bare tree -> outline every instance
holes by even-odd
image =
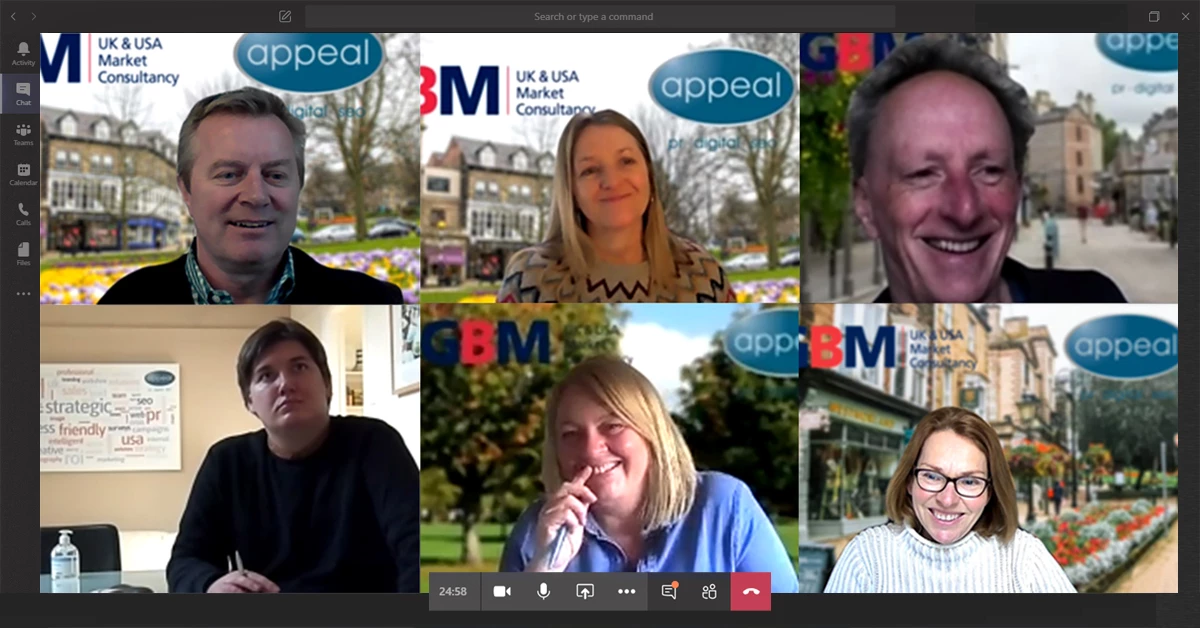
[[[120,249],[126,251],[129,247],[126,229],[131,214],[153,215],[168,203],[168,199],[175,198],[174,165],[168,157],[155,150],[142,130],[147,127],[152,111],[150,103],[142,97],[141,85],[123,85],[103,91],[97,99],[111,121],[110,138],[115,150],[112,172],[118,181],[114,193],[106,193],[103,184],[89,188],[90,196],[111,215],[115,215]]]
[[[419,128],[419,114],[418,91],[415,84],[419,76],[419,35],[384,33],[377,35],[382,43],[384,59],[378,71],[359,85],[342,91],[309,98],[311,105],[323,108],[324,115],[312,117],[308,122],[314,144],[328,143],[334,146],[348,184],[349,200],[353,208],[358,239],[365,239],[367,231],[367,191],[398,182],[402,172],[407,179],[419,181],[419,149],[414,160],[396,162],[396,149],[410,151],[413,128]],[[391,163],[397,168],[379,167]]]
[[[739,145],[728,153],[738,162],[739,169],[748,179],[756,195],[762,229],[762,235],[768,246],[769,267],[778,267],[779,253],[778,214],[785,209],[779,207],[798,186],[799,164],[799,140],[798,109],[793,101],[781,112],[764,120],[736,127]],[[754,51],[767,55],[786,66],[793,77],[799,77],[799,33],[738,33],[731,35],[731,44],[735,47]]]
[[[251,80],[242,74],[226,71],[219,76],[194,84],[183,91],[186,106],[189,111],[199,100],[221,93],[231,91],[250,86],[261,86],[256,82]]]
[[[634,113],[635,122],[646,137],[652,153],[652,165],[658,186],[658,193],[667,215],[668,225],[673,232],[704,242],[713,236],[712,212],[720,205],[720,199],[714,196],[714,182],[722,177],[722,166],[717,158],[718,152],[709,149],[704,143],[704,133],[700,127],[668,114],[657,107],[640,106]],[[715,187],[719,196],[720,184]],[[702,145],[695,145],[698,139]]]
[[[544,170],[541,166],[542,161],[548,154],[552,165],[556,155],[557,144],[564,124],[563,118],[548,116],[528,116],[522,118],[516,132],[523,138],[525,147],[531,151],[529,158],[535,176],[537,187],[534,191],[533,197],[538,209],[537,221],[534,227],[535,233],[521,234],[527,241],[540,241],[544,239],[547,228],[552,195],[553,166]],[[512,224],[521,224],[514,215]],[[544,193],[547,189],[550,193]]]

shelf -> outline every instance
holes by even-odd
[[[361,377],[363,375],[363,371],[347,371],[344,373],[348,376],[357,376]]]

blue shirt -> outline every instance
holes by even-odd
[[[745,483],[729,475],[717,472],[700,472],[692,509],[679,521],[647,534],[643,555],[634,569],[627,568],[627,561],[620,547],[606,535],[590,514],[586,522],[581,549],[565,568],[566,572],[622,572],[626,571],[680,573],[743,572],[770,572],[773,593],[797,593],[799,589],[797,571],[772,523]],[[537,501],[523,512],[508,538],[500,563],[500,572],[522,572],[536,555],[536,522],[544,503],[544,498]]]

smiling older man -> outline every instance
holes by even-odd
[[[1034,118],[1025,89],[1006,75],[1004,68],[989,55],[945,38],[925,37],[902,44],[863,81],[852,96],[848,114],[849,147],[854,185],[854,209],[869,236],[880,241],[889,284],[876,302],[1126,302],[1121,290],[1106,276],[1091,270],[1034,270],[1007,256],[1014,238],[1028,144],[1034,132]]]

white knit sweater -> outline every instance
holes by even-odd
[[[884,524],[865,529],[851,540],[836,563],[826,588],[825,593],[1076,593],[1075,588],[1041,541],[1027,532],[1019,529],[1011,542],[1005,544],[997,537],[986,538],[973,531],[953,544],[942,545],[926,539],[908,525]]]

